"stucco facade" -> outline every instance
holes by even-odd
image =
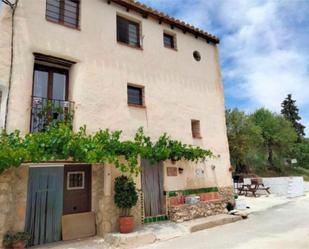
[[[24,134],[29,132],[34,59],[33,52],[55,56],[77,62],[70,70],[70,82],[69,99],[75,102],[74,128],[78,129],[81,125],[86,125],[89,132],[95,131],[101,128],[108,128],[112,130],[123,130],[124,138],[132,138],[139,127],[144,127],[146,133],[155,138],[165,132],[185,143],[197,145],[211,150],[221,157],[204,165],[216,164],[217,181],[218,185],[230,185],[229,156],[224,113],[224,98],[218,58],[218,47],[212,43],[208,44],[202,37],[197,39],[190,33],[184,34],[181,30],[173,29],[163,23],[159,25],[157,21],[151,18],[145,19],[140,15],[114,4],[108,4],[103,0],[82,1],[80,30],[71,29],[45,20],[45,0],[21,0],[16,15],[14,70],[7,123],[9,132],[18,128]],[[118,43],[116,39],[116,14],[132,18],[141,23],[142,35],[142,49],[131,48]],[[10,54],[10,15],[9,8],[4,6],[1,17],[0,74],[3,89],[7,89]],[[127,93],[126,88],[128,83],[145,86],[145,100],[146,108],[136,108],[127,106]],[[177,36],[177,51],[163,47],[162,39],[165,29]],[[191,132],[191,119],[200,120],[202,139],[193,139]],[[201,61],[195,61],[191,53],[196,50],[201,53]],[[5,90],[1,112],[2,121],[4,117]],[[215,181],[210,171],[206,178]]]
[[[15,17],[15,37],[13,73],[7,120],[7,131],[19,130],[24,134],[29,133],[32,99],[33,76],[35,60],[33,53],[38,53],[76,62],[69,70],[69,100],[75,102],[75,110],[73,123],[75,130],[86,124],[88,132],[94,132],[100,129],[122,130],[124,139],[133,138],[138,128],[143,127],[147,135],[156,138],[166,132],[174,139],[180,140],[184,143],[195,145],[212,151],[217,157],[197,164],[181,161],[176,163],[164,162],[164,191],[170,191],[215,187],[223,188],[232,186],[229,153],[225,122],[223,85],[222,84],[217,44],[205,41],[205,39],[172,27],[151,17],[145,18],[140,14],[132,10],[128,11],[124,8],[114,3],[107,4],[107,0],[82,0],[80,8],[80,29],[73,29],[45,20],[46,0],[20,0]],[[0,21],[0,88],[3,93],[0,114],[0,124],[3,128],[9,75],[11,22],[10,8],[3,5]],[[124,16],[141,24],[141,49],[134,48],[118,43],[116,37],[116,15]],[[127,105],[127,84],[139,85],[144,87],[145,108],[138,108]],[[177,49],[169,49],[163,46],[163,32],[168,32],[176,37]],[[199,120],[202,138],[196,139],[192,137],[191,120]],[[167,171],[169,167],[183,168],[183,173],[168,177]],[[93,206],[97,209],[106,210],[103,199]],[[193,51],[200,51],[201,61],[196,61],[193,57]],[[97,195],[102,189],[94,187]],[[105,173],[94,171],[99,175]],[[100,186],[106,184],[102,181]],[[104,191],[109,187],[104,186]]]

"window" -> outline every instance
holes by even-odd
[[[128,99],[128,103],[129,105],[133,105],[144,106],[144,102],[143,98],[144,94],[144,89],[145,88],[136,86],[128,85],[127,88]]]
[[[192,134],[193,138],[203,138],[201,137],[200,126],[200,121],[198,120],[191,120],[191,124]]]
[[[30,128],[31,132],[35,132],[44,130],[48,124],[53,123],[59,122],[61,120],[65,120],[67,112],[73,108],[68,100],[68,93],[69,85],[68,70],[55,67],[51,67],[45,66],[39,64],[35,64],[34,68],[33,87],[32,96],[31,117],[31,121]]]
[[[119,16],[117,16],[117,41],[120,42],[125,43],[131,46],[136,47],[140,47],[140,27],[139,23],[131,21]]]
[[[80,0],[46,0],[46,19],[50,21],[56,22],[72,28],[78,28],[79,26],[79,14]]]
[[[67,189],[70,190],[77,190],[84,189],[85,187],[84,180],[85,182],[85,172],[81,171],[79,172],[68,172],[67,183]]]
[[[175,43],[175,37],[172,35],[164,33],[164,45],[165,47],[174,49],[176,48]]]

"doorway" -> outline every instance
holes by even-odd
[[[64,195],[63,211],[63,215],[73,214],[87,212],[91,212],[91,165],[66,165],[64,169],[64,187],[63,191]]]
[[[31,122],[30,127],[31,132],[35,132],[44,130],[49,124],[55,123],[61,120],[64,120],[65,116],[66,109],[68,109],[68,102],[67,102],[69,94],[68,95],[69,85],[69,71],[66,69],[35,64],[34,69],[33,81],[32,100]]]
[[[142,170],[142,190],[144,194],[144,203],[145,217],[153,217],[163,215],[165,214],[165,200],[164,196],[163,175],[163,162],[152,164],[147,160],[143,159],[141,160]]]
[[[25,229],[31,236],[30,246],[34,246],[47,243],[55,242],[61,240],[61,224],[63,201],[63,167],[47,167],[43,168],[29,168],[29,179],[27,201],[26,220]]]
[[[25,231],[31,235],[31,240],[28,246],[35,246],[48,243],[56,242],[62,240],[62,215],[82,213],[91,211],[91,165],[53,165],[55,166],[38,167],[40,166],[30,167],[29,169],[28,192],[25,227]]]

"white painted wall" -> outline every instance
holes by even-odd
[[[273,194],[280,196],[285,196],[289,198],[292,198],[304,195],[304,182],[303,177],[265,177],[267,178],[262,178],[264,183],[265,187],[270,187],[270,191],[272,195]],[[250,178],[245,178],[244,180],[244,184],[250,184]],[[260,194],[265,194],[266,192],[261,190]]]
[[[159,25],[157,20],[151,18],[145,19],[132,11],[128,12],[123,8],[114,4],[108,5],[106,0],[82,0],[81,5],[81,30],[74,30],[45,20],[46,0],[20,0],[16,15],[15,61],[8,120],[8,131],[19,129],[23,135],[29,132],[34,58],[32,53],[37,52],[78,62],[70,69],[70,100],[75,102],[74,129],[87,124],[88,132],[93,132],[99,129],[123,130],[123,136],[127,139],[132,138],[139,127],[143,126],[147,134],[154,138],[166,132],[174,138],[186,143],[200,146],[211,150],[220,157],[198,165],[199,168],[208,167],[205,179],[200,181],[203,188],[206,180],[209,184],[216,183],[220,186],[231,186],[230,162],[225,122],[223,86],[221,79],[217,45],[209,44],[203,39],[196,39],[193,35],[177,29],[172,30],[167,24]],[[143,40],[143,49],[133,49],[116,42],[116,19],[117,13],[132,18],[141,23]],[[6,83],[8,78],[9,60],[10,16],[8,8],[4,7],[3,14],[0,18],[0,78]],[[144,85],[146,109],[128,107],[127,102],[127,83]],[[177,51],[165,48],[163,44],[163,33],[164,29],[177,35]],[[191,119],[200,120],[203,139],[193,139],[191,132]],[[187,172],[185,188],[196,184],[194,173]],[[202,58],[200,62],[194,61],[193,54],[195,50],[200,51]],[[173,188],[179,187],[179,180],[173,185],[173,179],[168,179]],[[212,164],[216,166],[216,174],[209,170]]]

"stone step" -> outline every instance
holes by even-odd
[[[200,218],[195,220],[189,221],[184,223],[183,225],[187,226],[189,230],[191,233],[206,229],[212,228],[218,226],[235,222],[240,220],[243,218],[240,216],[223,214],[221,215],[217,215],[204,218]]]
[[[183,223],[165,222],[146,225],[142,226],[138,229],[132,233],[128,234],[112,233],[106,234],[104,240],[112,246],[117,248],[130,249],[136,248],[142,246],[155,243],[157,241],[164,241],[183,236],[187,234],[214,227],[238,221],[243,219],[239,216],[224,214],[219,214],[221,215],[216,215],[184,222]]]

